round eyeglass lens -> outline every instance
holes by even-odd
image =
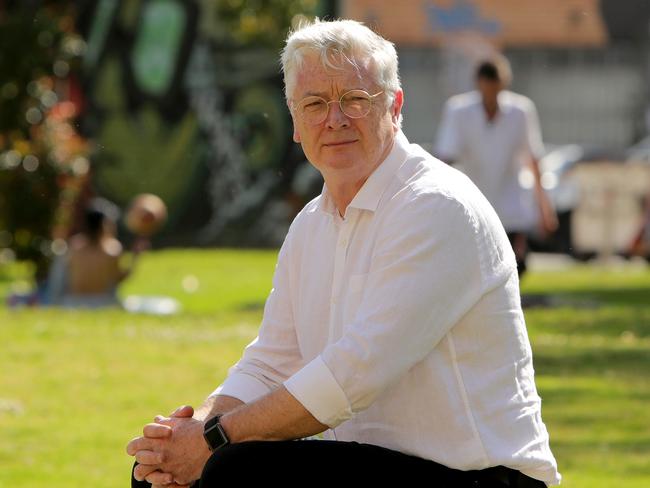
[[[340,100],[341,108],[344,114],[351,118],[360,118],[365,116],[369,113],[371,106],[371,99],[369,94],[361,90],[353,90],[343,95]]]

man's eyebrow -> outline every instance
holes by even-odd
[[[316,96],[324,98],[328,95],[326,92],[308,91],[304,93],[303,97],[314,96]]]
[[[313,96],[317,96],[322,98],[327,99],[329,94],[328,92],[308,91],[303,94],[303,99],[304,97]],[[335,98],[339,98],[342,95],[346,93],[354,90],[358,90],[367,91],[367,89],[362,87],[355,87],[353,88],[346,88],[340,91],[340,93],[337,97],[336,95]]]

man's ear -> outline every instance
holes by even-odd
[[[393,123],[397,126],[399,126],[399,122],[404,101],[404,96],[403,91],[400,89],[395,92],[394,99],[391,109],[391,115]]]
[[[300,133],[295,122],[296,121],[292,119],[293,125],[293,141],[297,143],[301,143],[301,140]]]
[[[300,144],[301,140],[299,130],[298,130],[295,118],[289,102],[287,102],[287,105],[291,116],[293,128],[293,141]]]

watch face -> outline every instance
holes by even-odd
[[[216,450],[230,443],[225,432],[219,422],[219,416],[206,422],[204,432],[204,437],[209,447],[212,451]]]

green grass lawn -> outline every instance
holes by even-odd
[[[131,460],[124,452],[124,446],[156,413],[167,413],[181,403],[198,404],[224,377],[229,366],[238,358],[242,348],[255,334],[270,285],[276,255],[275,251],[188,251],[151,252],[144,256],[135,276],[124,286],[123,294],[168,295],[182,302],[183,313],[168,317],[134,315],[119,311],[85,312],[38,309],[10,310],[0,307],[0,487],[76,487],[86,483],[107,488],[126,486]],[[650,478],[650,270],[629,269],[616,271],[584,266],[561,272],[531,273],[522,284],[526,294],[548,295],[553,306],[525,310],[535,357],[538,385],[543,401],[543,413],[564,478],[563,486],[574,488],[649,487]],[[27,267],[0,268],[0,296],[4,296],[10,283],[29,273]]]

